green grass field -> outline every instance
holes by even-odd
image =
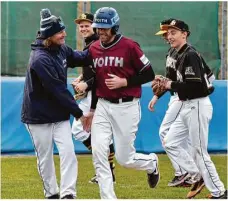
[[[184,199],[190,188],[176,187],[168,187],[167,184],[173,177],[173,170],[170,161],[166,155],[161,154],[159,157],[159,163],[161,178],[159,185],[155,189],[151,189],[148,187],[146,173],[143,171],[138,171],[121,167],[120,165],[116,163],[116,170],[115,168],[117,182],[115,185],[115,190],[116,194],[119,199]],[[43,192],[42,183],[38,174],[36,163],[36,158],[33,156],[7,157],[3,156],[1,159],[1,199],[44,199]],[[77,199],[99,199],[99,189],[97,185],[88,183],[89,180],[94,174],[92,163],[91,155],[78,155],[79,169],[77,188]],[[214,162],[219,175],[225,186],[227,189],[227,155],[211,155],[212,159]],[[205,188],[196,198],[204,199],[209,194],[208,190]],[[55,155],[56,171],[59,180],[59,157]]]

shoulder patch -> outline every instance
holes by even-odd
[[[143,64],[146,65],[149,61],[147,57],[143,54],[140,59]]]
[[[195,75],[195,71],[194,73],[192,66],[187,66],[189,67],[186,67],[185,71],[185,75]]]

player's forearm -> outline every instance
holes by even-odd
[[[90,91],[92,88],[94,82],[94,78],[90,78],[90,79],[85,81],[88,87],[87,87],[86,91]]]
[[[98,97],[96,95],[96,83],[94,79],[94,82],[92,86],[92,93],[91,104],[91,108],[90,106],[91,110],[95,110],[96,108],[97,103],[98,101]]]
[[[127,86],[129,87],[134,86],[138,86],[146,83],[152,81],[155,77],[154,71],[153,71],[152,67],[151,67],[141,72],[140,73],[140,74],[133,76],[129,78],[127,78]]]
[[[98,103],[98,98],[95,94],[95,96],[92,96],[91,105],[91,110],[95,110],[96,109],[97,101]]]

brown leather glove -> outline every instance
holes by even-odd
[[[171,80],[170,79],[165,77],[161,75],[156,75],[154,80],[152,82],[152,87],[151,85],[154,95],[155,95],[159,97],[166,91],[168,90],[165,87],[167,82]]]

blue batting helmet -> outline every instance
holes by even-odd
[[[95,14],[92,26],[94,28],[107,28],[105,29],[112,28],[115,34],[117,32],[119,28],[120,20],[119,16],[117,12],[114,8],[110,7],[103,7],[99,9],[98,9]]]

